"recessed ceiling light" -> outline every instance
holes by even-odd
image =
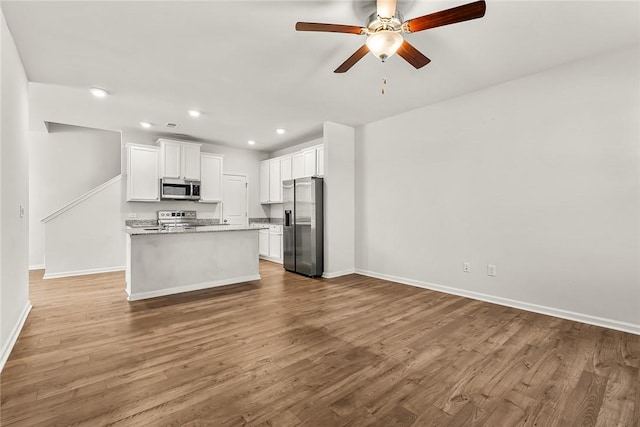
[[[249,140],[248,143],[250,145],[255,145],[256,142],[253,140]]]
[[[107,96],[108,94],[108,92],[104,89],[96,87],[92,87],[91,86],[90,91],[95,97],[102,98]]]
[[[140,122],[140,125],[144,128],[149,128],[153,125],[151,123],[147,122]]]
[[[201,114],[201,112],[197,110],[189,110],[188,113],[190,116],[195,117],[199,117]]]
[[[277,134],[281,135],[285,133],[286,131],[285,129],[281,128],[277,128],[276,131]]]

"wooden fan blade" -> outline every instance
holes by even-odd
[[[377,15],[382,18],[392,18],[395,14],[396,10],[396,6],[397,0],[377,0]]]
[[[295,28],[298,31],[306,31],[329,32],[343,33],[358,34],[363,34],[364,32],[363,28],[356,26],[345,25],[335,24],[315,23],[305,22],[297,22]]]
[[[335,73],[343,73],[347,71],[369,52],[368,46],[367,48],[366,44],[361,47],[353,54],[342,64],[333,72]]]
[[[405,40],[402,44],[398,49],[396,53],[403,58],[413,66],[418,69],[428,64],[431,60],[420,52],[413,46]]]
[[[486,8],[485,1],[482,0],[434,13],[408,20],[403,24],[403,28],[408,32],[415,32],[474,19],[479,18],[484,16]]]

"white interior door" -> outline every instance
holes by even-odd
[[[223,222],[234,225],[248,225],[248,195],[247,176],[239,175],[223,174],[223,192],[222,196],[223,204]]]

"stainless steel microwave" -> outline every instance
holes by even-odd
[[[200,200],[200,181],[169,178],[162,178],[160,182],[160,190],[162,200]]]

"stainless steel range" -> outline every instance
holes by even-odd
[[[158,224],[161,229],[172,231],[180,231],[184,230],[195,229],[197,221],[197,212],[194,210],[187,210],[183,211],[179,210],[172,210],[168,211],[157,211]]]

